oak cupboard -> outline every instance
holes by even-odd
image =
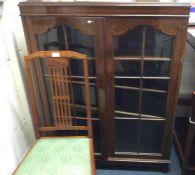
[[[86,54],[89,59],[89,75],[90,83],[91,103],[96,160],[101,164],[110,165],[130,165],[154,167],[161,167],[166,171],[170,162],[170,155],[174,122],[175,109],[177,101],[183,55],[190,7],[188,3],[173,0],[162,2],[155,0],[150,1],[136,0],[122,3],[116,2],[75,2],[55,1],[27,0],[19,4],[22,19],[29,53],[39,50],[71,50]],[[75,62],[72,66],[72,74],[71,79],[74,84],[73,91],[76,98],[72,106],[76,116],[84,116],[85,107],[83,89],[83,78],[80,74],[82,69],[79,63]],[[49,113],[48,104],[48,93],[44,92],[43,87],[47,86],[47,81],[39,76],[44,74],[44,68],[38,61],[35,65],[38,79],[38,86],[40,93],[40,113],[45,116]],[[42,125],[50,125],[47,122]]]

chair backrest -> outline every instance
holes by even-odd
[[[76,52],[70,51],[38,51],[40,52],[35,52],[25,57],[25,64],[26,68],[27,78],[29,93],[29,99],[30,101],[33,120],[36,137],[39,138],[43,132],[47,132],[67,130],[74,131],[72,130],[81,131],[87,131],[89,137],[92,137],[92,124],[91,120],[90,99],[90,95],[88,73],[88,61],[87,56]],[[71,79],[74,77],[71,72],[71,66],[73,60],[79,61],[79,64],[82,64],[82,71],[83,75],[81,76],[82,82],[82,86],[85,85],[82,89],[83,98],[85,102],[84,112],[85,116],[79,116],[74,111],[74,97],[75,95],[73,87],[75,82],[78,82]],[[46,113],[42,112],[45,106],[50,112]],[[86,122],[78,122],[77,120],[82,121]]]

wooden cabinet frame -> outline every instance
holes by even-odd
[[[100,126],[99,130],[101,139],[99,140],[100,144],[101,153],[97,155],[97,160],[103,164],[112,164],[142,165],[162,167],[167,171],[167,166],[170,162],[170,154],[172,142],[172,137],[175,118],[175,109],[177,102],[181,72],[182,63],[185,44],[186,33],[189,14],[189,4],[183,3],[176,4],[171,1],[163,4],[159,3],[140,4],[140,3],[84,3],[42,2],[34,2],[29,0],[26,2],[21,2],[19,5],[23,23],[28,49],[30,53],[39,50],[36,39],[36,35],[44,33],[56,26],[66,24],[78,30],[82,33],[89,36],[95,36],[96,62],[96,67],[99,108],[99,118]],[[165,127],[163,137],[162,148],[161,153],[157,154],[153,153],[143,154],[115,154],[114,147],[115,143],[114,136],[115,138],[114,105],[114,84],[113,80],[114,74],[113,57],[114,59],[112,36],[118,36],[123,34],[129,30],[142,25],[147,25],[159,30],[163,33],[174,37],[172,59],[170,77],[170,82],[168,88],[168,92],[165,116]],[[38,75],[40,73],[41,75],[41,69],[37,61],[37,74],[40,90],[44,85]],[[45,100],[44,109],[45,115],[47,115],[47,100]],[[46,99],[46,94],[39,98]]]

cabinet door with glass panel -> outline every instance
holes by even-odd
[[[157,19],[144,20],[139,18],[131,20],[127,19],[111,18],[107,20],[107,33],[109,33],[107,40],[107,48],[110,44],[112,48],[108,52],[107,64],[108,82],[108,95],[112,100],[108,99],[110,106],[109,119],[111,127],[109,141],[110,139],[109,151],[110,161],[114,156],[122,157],[127,156],[134,157],[139,156],[151,158],[155,156],[158,158],[164,156],[166,144],[171,139],[166,137],[166,132],[171,129],[172,122],[171,111],[174,109],[170,109],[172,105],[170,99],[172,94],[171,93],[175,86],[172,80],[174,75],[172,68],[176,62],[174,51],[174,46],[176,35],[176,28],[173,32],[170,27],[164,28],[162,24],[164,22]]]
[[[31,52],[38,50],[69,50],[79,52],[79,53],[86,54],[89,60],[89,78],[90,84],[91,102],[91,106],[93,126],[93,131],[95,143],[95,151],[99,156],[100,152],[99,114],[104,113],[99,108],[99,96],[98,89],[104,91],[101,79],[105,77],[100,75],[104,75],[104,70],[100,69],[96,69],[98,64],[103,64],[103,58],[101,55],[102,51],[101,48],[102,44],[100,38],[102,38],[101,22],[101,18],[69,17],[32,17],[28,24],[29,31],[30,45]],[[70,62],[71,66],[70,73],[71,77],[67,77],[70,79],[72,85],[71,92],[74,97],[74,101],[72,101],[72,110],[75,118],[77,118],[77,122],[86,122],[85,106],[84,83],[83,70],[81,62],[79,60],[75,60]],[[39,91],[43,91],[40,94],[40,116],[50,116],[51,111],[46,106],[50,106],[51,100],[51,93],[47,86],[49,83],[48,70],[45,69],[45,62],[36,63],[36,69],[38,72],[38,79],[37,77]],[[39,119],[42,121],[42,125],[46,126],[50,126],[50,119]],[[76,135],[85,134],[77,132]],[[43,106],[41,100],[45,101]],[[67,134],[65,133],[59,133],[62,134]]]

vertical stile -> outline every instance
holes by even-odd
[[[63,26],[64,36],[65,46],[66,50],[69,50],[68,40],[68,36],[67,31],[65,26]]]
[[[66,94],[68,98],[66,100],[67,104],[66,102],[68,112],[67,119],[70,125],[72,125],[71,114],[70,116],[69,110],[70,104],[69,97],[70,99],[68,84],[68,73],[67,69],[68,65],[65,70],[64,68],[64,70],[66,77],[65,76],[66,81],[65,86],[66,86],[65,90],[66,88]]]
[[[66,122],[66,118],[65,114],[66,116],[65,110],[66,112],[65,107],[65,100],[64,96],[65,98],[64,87],[64,79],[63,75],[64,77],[63,70],[62,68],[58,70],[60,70],[61,79],[60,77],[62,92],[62,94],[61,94],[63,98],[61,100],[62,108],[62,112],[63,124],[67,123]]]
[[[69,87],[70,83],[70,79],[69,81],[70,77],[69,79],[70,75],[68,73],[69,61],[68,59],[68,65],[66,70],[67,74],[67,79],[68,83],[67,84],[68,92],[69,96],[67,100],[68,108],[68,116],[70,125],[72,125],[72,118],[71,105],[70,107],[71,101],[71,94],[70,96],[71,92]]]
[[[57,116],[56,115],[57,120],[57,124],[61,123],[60,122],[59,115],[60,117],[59,110],[59,101],[57,97],[58,97],[58,88],[57,79],[56,72],[57,74],[56,68],[53,68],[53,71],[54,75],[53,73],[54,80],[55,90],[54,97],[56,106]]]
[[[62,101],[63,97],[62,88],[61,75],[61,71],[60,70],[62,69],[58,68],[57,71],[58,69],[58,77],[59,91],[59,101],[60,115],[61,123],[59,124],[64,124],[63,111],[63,105]]]
[[[54,89],[54,84],[53,75],[52,77],[53,72],[52,67],[51,69],[48,65],[49,77],[50,82],[51,86],[51,90],[52,96],[53,99],[54,93],[55,90]],[[53,109],[54,116],[55,116],[57,116],[56,109],[55,104],[56,106],[55,101],[56,100],[52,99]],[[57,122],[57,121],[55,117],[54,117],[54,122],[56,126]]]
[[[64,79],[63,80],[64,84],[63,82],[64,88],[64,97],[67,97],[63,99],[65,100],[64,101],[65,113],[66,117],[65,115],[66,124],[68,125],[69,124],[68,119],[67,103],[67,98],[68,96],[66,88],[66,84],[68,83],[66,79],[67,73],[66,75],[65,69],[66,71],[66,67],[65,66],[62,70],[64,73]]]
[[[192,118],[191,118],[194,123],[195,121],[195,91],[193,91],[192,94]]]
[[[34,93],[33,83],[31,71],[30,66],[30,59],[27,57],[25,57],[25,64],[27,76],[28,82],[28,89],[30,98],[33,117],[33,123],[35,130],[36,138],[39,138],[40,137],[39,128],[38,130],[39,126],[39,123],[38,114],[36,106],[35,91]]]
[[[66,116],[65,115],[66,119],[66,123],[68,126],[68,118],[67,105],[67,98],[68,96],[66,84],[68,83],[67,80],[67,75],[65,69],[66,71],[66,67],[63,68],[64,76],[64,96],[66,97],[64,103],[65,110]]]
[[[73,105],[73,114],[74,114],[72,117],[72,115],[70,103],[74,104],[72,105],[76,104],[74,102],[74,97],[72,85],[72,79],[71,77],[67,79],[69,81],[67,82],[71,82],[66,86],[68,86],[68,90],[70,95],[72,98],[70,98],[67,100],[68,108],[68,113],[69,113],[68,117],[70,124],[71,126],[72,124],[72,120],[73,116],[75,116],[76,118],[75,109]],[[65,26],[63,26],[64,35],[65,47],[66,50],[69,50],[68,37],[67,30]],[[70,76],[71,74],[71,67],[70,62],[68,59],[67,74],[66,74],[68,77],[68,72]],[[69,90],[69,86],[70,84],[70,88]]]
[[[142,30],[141,51],[141,73],[140,84],[139,99],[139,116],[138,131],[138,139],[137,137],[138,145],[138,150],[140,150],[141,142],[140,144],[141,140],[140,142],[141,137],[140,139],[141,127],[141,121],[142,107],[143,91],[143,84],[144,68],[144,64],[145,48],[145,40],[146,30],[144,25]]]
[[[86,57],[83,61],[84,72],[85,86],[85,90],[86,104],[86,108],[87,118],[88,126],[89,130],[88,128],[88,133],[89,137],[93,138],[91,137],[93,137],[92,130],[92,124],[91,113],[90,106],[91,108],[90,104],[91,106],[90,97],[90,93],[89,84],[88,75],[89,77],[88,72],[88,61]]]

